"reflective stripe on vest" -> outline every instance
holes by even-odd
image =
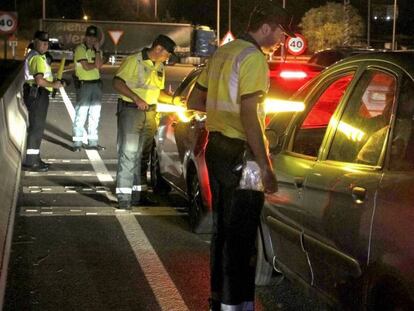
[[[149,67],[144,61],[142,57],[142,52],[137,55],[138,69],[137,81],[133,82],[129,81],[126,83],[129,88],[137,88],[149,90],[157,90],[161,88],[158,86],[147,84],[144,82],[148,79],[147,78],[145,74],[146,70],[142,70],[142,66],[144,66],[149,69],[150,75],[153,70],[154,72],[154,68]]]
[[[24,67],[24,71],[25,81],[34,81],[34,77],[30,74],[29,65],[30,59],[34,56],[39,54],[35,49],[31,49],[27,56],[26,57]]]
[[[228,87],[230,97],[230,101],[215,99],[207,98],[207,107],[211,107],[215,110],[224,111],[233,113],[240,114],[240,105],[238,104],[239,90],[239,78],[240,66],[242,62],[246,59],[246,57],[252,53],[257,52],[257,48],[253,46],[249,46],[243,50],[236,58],[233,64],[230,75]],[[209,74],[211,74],[209,78],[212,79],[219,79],[219,76],[214,76],[215,71],[218,75],[221,70],[211,70]]]

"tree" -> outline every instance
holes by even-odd
[[[309,51],[314,51],[327,48],[333,48],[337,46],[342,45],[346,42],[350,45],[355,44],[364,32],[364,24],[362,19],[355,8],[350,5],[349,4],[346,10],[344,4],[328,2],[327,4],[310,10],[303,17],[299,26],[301,27],[303,35],[307,38]]]

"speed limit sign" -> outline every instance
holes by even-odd
[[[285,46],[288,52],[293,55],[295,56],[300,55],[304,53],[307,47],[307,44],[305,38],[301,34],[295,33],[295,37],[287,37],[286,41],[285,42]]]
[[[1,34],[5,35],[14,33],[17,27],[17,14],[14,12],[4,12],[0,11],[0,34]]]

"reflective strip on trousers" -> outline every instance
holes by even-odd
[[[132,194],[132,188],[116,188],[116,194]]]
[[[246,302],[243,302],[237,305],[227,305],[222,303],[221,306],[221,311],[253,311],[254,309],[254,302],[250,301]]]
[[[40,154],[40,150],[38,149],[27,149],[26,154],[29,155],[36,155]]]
[[[146,191],[148,190],[148,186],[146,184],[144,185],[135,185],[132,187],[132,191]]]

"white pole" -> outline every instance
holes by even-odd
[[[220,0],[217,0],[217,46],[219,46],[220,42]]]
[[[228,15],[229,13],[228,22],[228,30],[231,31],[231,0],[229,0],[228,6],[229,5],[228,11],[229,9]]]
[[[42,3],[42,19],[45,19],[46,17],[46,0],[43,0]]]
[[[395,50],[396,48],[396,37],[395,39],[396,33],[396,28],[397,10],[397,0],[394,0],[393,17],[393,25],[392,42],[392,50]]]
[[[370,30],[371,26],[370,28],[371,18],[371,0],[368,0],[368,4],[367,21],[367,47],[370,47]]]

